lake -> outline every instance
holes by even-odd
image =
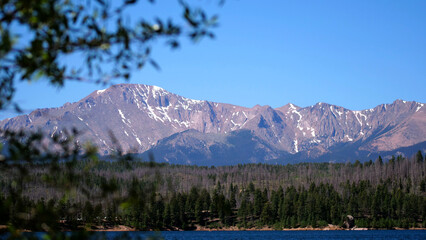
[[[426,230],[374,230],[370,231],[210,231],[212,232],[204,231],[170,232],[159,232],[155,233],[151,232],[97,232],[93,238],[94,239],[154,239],[177,240],[202,240],[206,239],[213,240],[223,240],[227,239],[236,240],[242,239],[246,240],[269,239],[287,239],[291,240],[320,239],[343,239],[348,240],[352,239],[357,240],[378,239],[391,240],[420,239],[426,239]],[[35,234],[41,238],[43,234],[39,233],[29,233],[33,236]],[[0,239],[5,239],[6,235],[0,235]]]

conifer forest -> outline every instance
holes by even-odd
[[[184,165],[174,165],[132,160],[104,161],[90,158],[84,161],[35,164],[30,170],[19,167],[19,163],[4,172],[0,177],[0,225],[11,225],[21,229],[39,230],[54,229],[59,230],[92,229],[98,226],[109,227],[117,225],[125,225],[140,230],[193,230],[199,227],[219,229],[233,226],[242,229],[267,227],[275,229],[306,227],[322,227],[330,224],[341,226],[348,214],[354,217],[354,224],[358,227],[384,229],[426,227],[426,164],[420,151],[414,158],[407,158],[400,156],[384,161],[380,157],[374,161],[347,163],[303,163],[291,165],[277,165],[255,164],[215,167],[204,167]],[[25,177],[19,177],[24,171]]]

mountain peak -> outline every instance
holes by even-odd
[[[301,109],[302,108],[296,105],[291,103],[289,103],[285,105],[277,108],[274,110],[277,110],[281,112],[286,113],[290,111],[297,110]]]
[[[39,109],[29,114],[4,120],[0,124],[0,129],[40,129],[50,136],[61,135],[63,130],[75,127],[83,133],[78,139],[80,143],[90,141],[98,146],[102,154],[109,154],[118,142],[125,153],[141,153],[165,142],[161,140],[175,134],[184,134],[192,136],[181,138],[182,146],[187,152],[182,154],[189,156],[191,151],[211,152],[215,150],[220,151],[226,145],[226,151],[233,151],[233,156],[240,154],[232,134],[241,131],[249,131],[251,136],[238,135],[240,140],[250,136],[250,144],[263,154],[264,160],[251,155],[254,162],[308,152],[316,152],[317,157],[343,146],[351,146],[358,151],[386,151],[421,143],[426,141],[426,124],[424,104],[397,100],[392,104],[380,105],[371,110],[352,111],[342,107],[321,102],[309,107],[300,107],[292,103],[274,109],[267,105],[247,108],[234,105],[189,99],[167,91],[161,87],[141,84],[118,84],[105,89],[96,91],[76,103],[68,103],[59,108]],[[112,141],[110,133],[112,133],[117,142]],[[210,137],[200,137],[206,134]]]
[[[412,101],[406,101],[402,99],[397,99],[391,104],[406,104],[415,103]]]

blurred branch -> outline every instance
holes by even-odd
[[[152,21],[143,18],[131,24],[124,21],[126,9],[133,7],[139,1],[133,0],[125,0],[120,3],[110,1],[90,0],[83,1],[57,0],[9,0],[0,2],[0,110],[12,102],[16,81],[33,81],[41,78],[47,81],[52,85],[62,87],[67,80],[88,81],[103,84],[109,84],[117,79],[129,80],[133,71],[144,68],[147,63],[159,70],[159,65],[151,58],[152,44],[158,39],[164,39],[167,45],[173,49],[180,47],[181,36],[189,38],[192,42],[196,42],[205,37],[213,38],[215,34],[210,30],[217,26],[218,16],[209,17],[204,10],[190,7],[186,2],[179,1],[183,11],[182,17],[184,24],[175,24],[176,20],[156,18]],[[63,62],[64,57],[77,56],[84,56],[84,66],[77,68],[71,67]]]

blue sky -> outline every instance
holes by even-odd
[[[224,7],[218,7],[215,0],[190,2],[203,7],[210,13],[218,13],[220,26],[215,29],[216,39],[210,40],[206,39],[197,44],[185,43],[179,50],[171,51],[159,43],[154,47],[153,56],[161,67],[161,72],[149,67],[132,75],[131,83],[141,83],[160,86],[167,90],[189,98],[222,102],[251,107],[257,104],[278,107],[290,102],[302,107],[312,105],[318,102],[325,102],[342,106],[354,110],[368,109],[382,103],[390,103],[397,99],[411,100],[426,103],[426,1],[362,1],[282,1],[226,0]],[[26,110],[48,107],[58,107],[67,102],[75,102],[103,86],[91,84],[69,83],[59,90],[48,86],[41,80],[35,83],[19,83],[15,100]],[[143,5],[129,12],[132,19],[137,19],[144,15],[177,16],[180,12],[175,1],[159,1],[155,6]],[[6,111],[0,114],[0,118],[11,117],[14,113]]]

